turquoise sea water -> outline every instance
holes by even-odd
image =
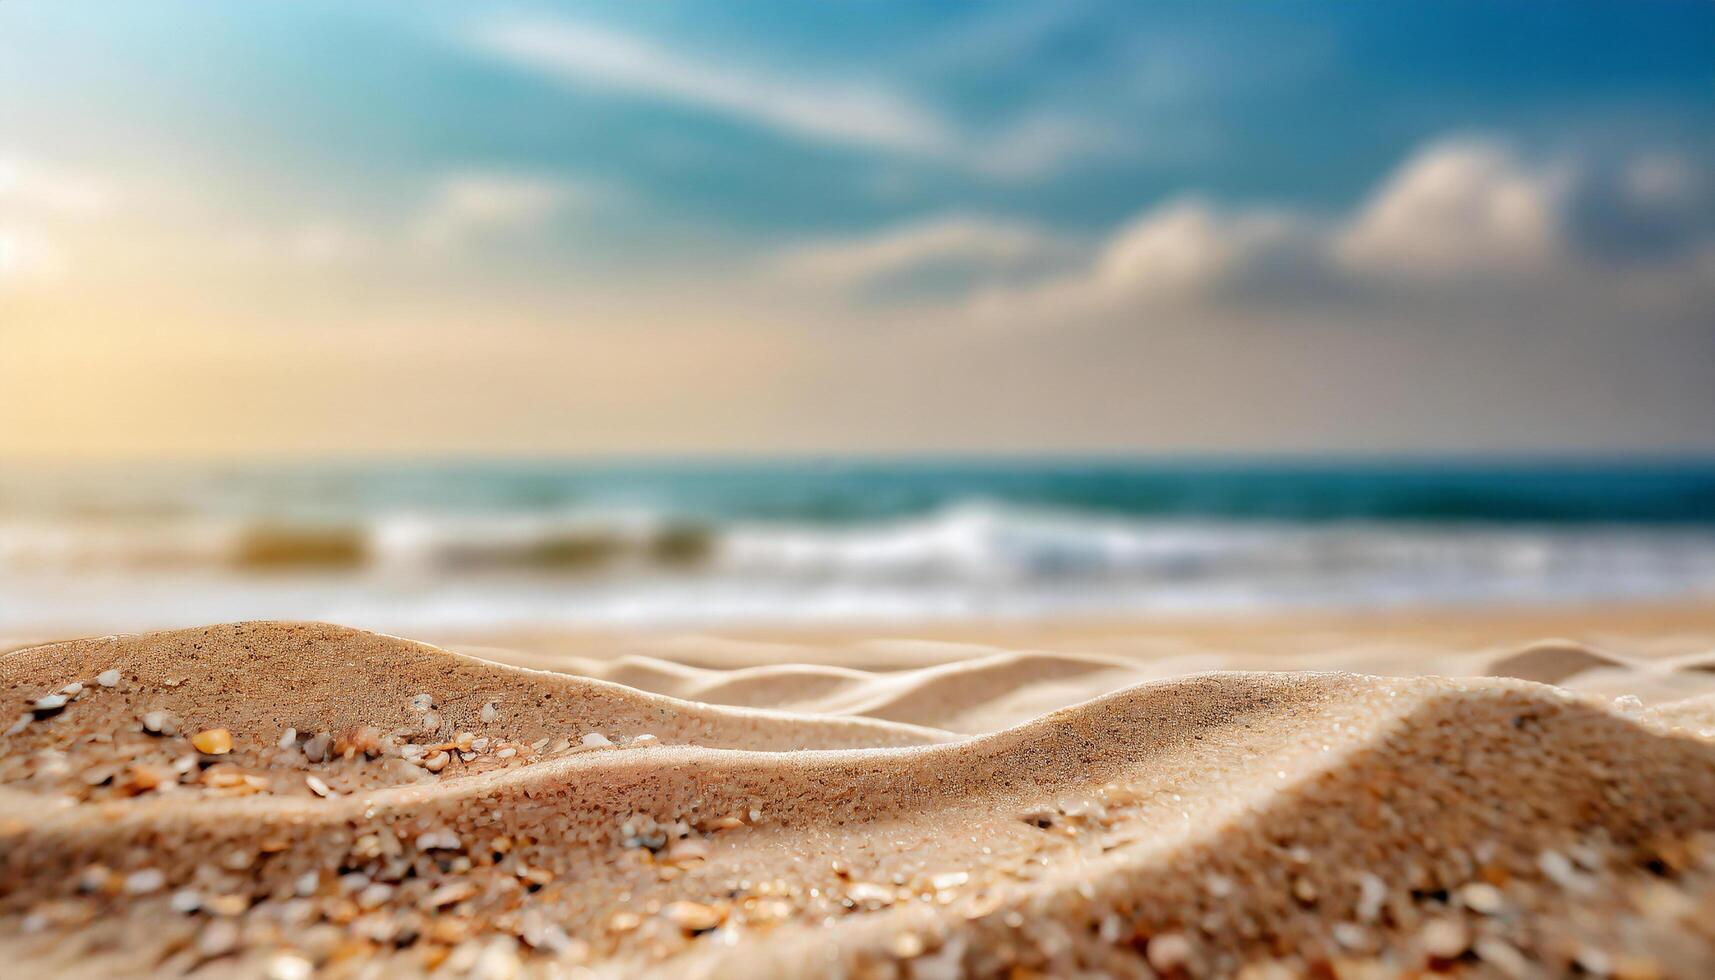
[[[1656,600],[1715,597],[1715,461],[1607,462],[1081,460],[827,461],[117,467],[0,470],[0,628],[65,623],[123,628],[259,616],[331,619],[378,627],[509,622],[634,623],[1084,616],[1146,612]]]
[[[1715,461],[1549,461],[1510,463],[1445,460],[1392,461],[1027,460],[871,461],[398,464],[106,467],[0,471],[0,512],[75,510],[94,513],[191,513],[357,519],[403,510],[469,513],[516,513],[643,508],[667,516],[712,522],[746,519],[834,523],[909,517],[980,499],[1006,505],[1118,516],[1311,521],[1364,520],[1702,524],[1715,522]]]

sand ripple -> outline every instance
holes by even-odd
[[[892,671],[776,665],[727,672],[638,657],[580,665],[605,679],[503,665],[392,637],[320,625],[254,623],[54,644],[0,656],[0,722],[28,712],[33,699],[75,681],[86,685],[65,707],[6,736],[0,764],[0,935],[8,954],[36,970],[285,973],[305,964],[337,973],[431,970],[494,976],[579,966],[601,974],[662,976],[1232,974],[1245,967],[1287,971],[1457,969],[1699,976],[1715,971],[1715,939],[1697,925],[1715,906],[1715,744],[1698,732],[1708,701],[1645,709],[1513,678],[1386,678],[1334,672],[1211,672],[1148,681],[1148,666],[1104,655],[1004,652]],[[1492,666],[1567,677],[1618,663],[1562,646],[1517,651]],[[209,757],[190,748],[185,736],[210,727],[231,731],[233,752]],[[154,711],[175,719],[179,735],[146,734],[140,719]],[[333,759],[310,760],[305,740],[324,731]],[[164,768],[165,783],[137,789],[142,767]],[[433,772],[420,763],[428,749],[449,757]]]

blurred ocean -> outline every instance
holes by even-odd
[[[311,618],[391,630],[516,625],[671,625],[998,618],[1715,599],[1715,463],[1554,464],[1093,461],[824,462],[20,468],[0,470],[0,630],[127,630],[245,618]]]

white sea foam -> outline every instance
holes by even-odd
[[[261,524],[225,518],[136,525],[105,520],[0,524],[0,630],[136,628],[247,618],[313,618],[388,629],[511,623],[664,624],[910,620],[965,617],[1032,618],[1159,611],[1212,612],[1321,608],[1652,600],[1715,595],[1715,531],[1644,526],[1136,520],[969,501],[912,518],[846,523],[745,521],[697,527],[637,509],[534,514],[383,513],[362,524]]]

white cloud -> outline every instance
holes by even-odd
[[[1038,262],[1065,249],[1057,239],[1022,223],[972,216],[950,215],[917,222],[863,237],[815,242],[795,247],[775,257],[776,268],[793,278],[823,284],[853,285],[886,277],[900,272],[935,265],[956,265],[989,269],[1004,269]]]
[[[1161,294],[1202,289],[1255,264],[1275,251],[1291,248],[1297,241],[1298,223],[1292,216],[1274,212],[1224,213],[1197,199],[1182,199],[1151,211],[1113,235],[1101,252],[1092,274],[1113,290]]]
[[[1239,299],[1268,304],[1275,309],[1308,303],[1322,308],[1366,298],[1384,309],[1423,299],[1446,303],[1511,297],[1540,308],[1584,288],[1607,289],[1614,298],[1647,293],[1655,303],[1687,305],[1708,292],[1696,287],[1698,254],[1715,254],[1715,228],[1701,218],[1697,186],[1671,158],[1641,157],[1616,171],[1584,166],[1570,158],[1531,165],[1503,144],[1461,139],[1433,144],[1412,157],[1352,214],[1332,220],[1280,209],[1222,209],[1192,197],[1158,206],[1121,227],[1091,249],[1089,261],[1070,273],[1041,275],[1034,284],[986,288],[971,298],[983,317],[1050,323],[1060,316],[1143,311],[1168,305],[1213,304]],[[1660,200],[1681,202],[1674,228],[1650,228],[1664,244],[1652,252],[1631,254],[1624,268],[1608,263],[1641,216],[1660,222]],[[1607,208],[1601,222],[1574,220],[1598,204]]]
[[[973,133],[922,102],[876,81],[796,77],[671,49],[643,38],[571,20],[517,19],[494,22],[476,30],[471,41],[478,50],[563,81],[710,110],[807,141],[904,155],[1007,180],[1046,172],[1067,159],[1108,146],[1111,136],[1088,125],[1037,115],[991,132]]]
[[[1182,306],[1249,283],[1273,283],[1314,270],[1302,268],[1304,250],[1312,247],[1318,231],[1304,219],[1283,211],[1224,211],[1203,200],[1190,197],[1170,201],[1139,216],[1104,240],[1081,268],[1020,288],[1003,287],[984,291],[973,298],[973,306],[985,316],[1045,320],[1139,306]]]
[[[449,176],[437,184],[426,207],[415,223],[413,237],[418,243],[437,248],[453,247],[478,236],[539,226],[549,221],[571,205],[588,197],[585,188],[567,181],[506,173],[466,173]]]
[[[1461,141],[1432,146],[1412,160],[1379,192],[1340,236],[1334,246],[1339,262],[1360,274],[1399,275],[1413,278],[1502,273],[1515,275],[1542,272],[1557,264],[1566,243],[1565,196],[1571,185],[1569,172],[1561,168],[1529,169],[1508,148],[1492,142]]]

